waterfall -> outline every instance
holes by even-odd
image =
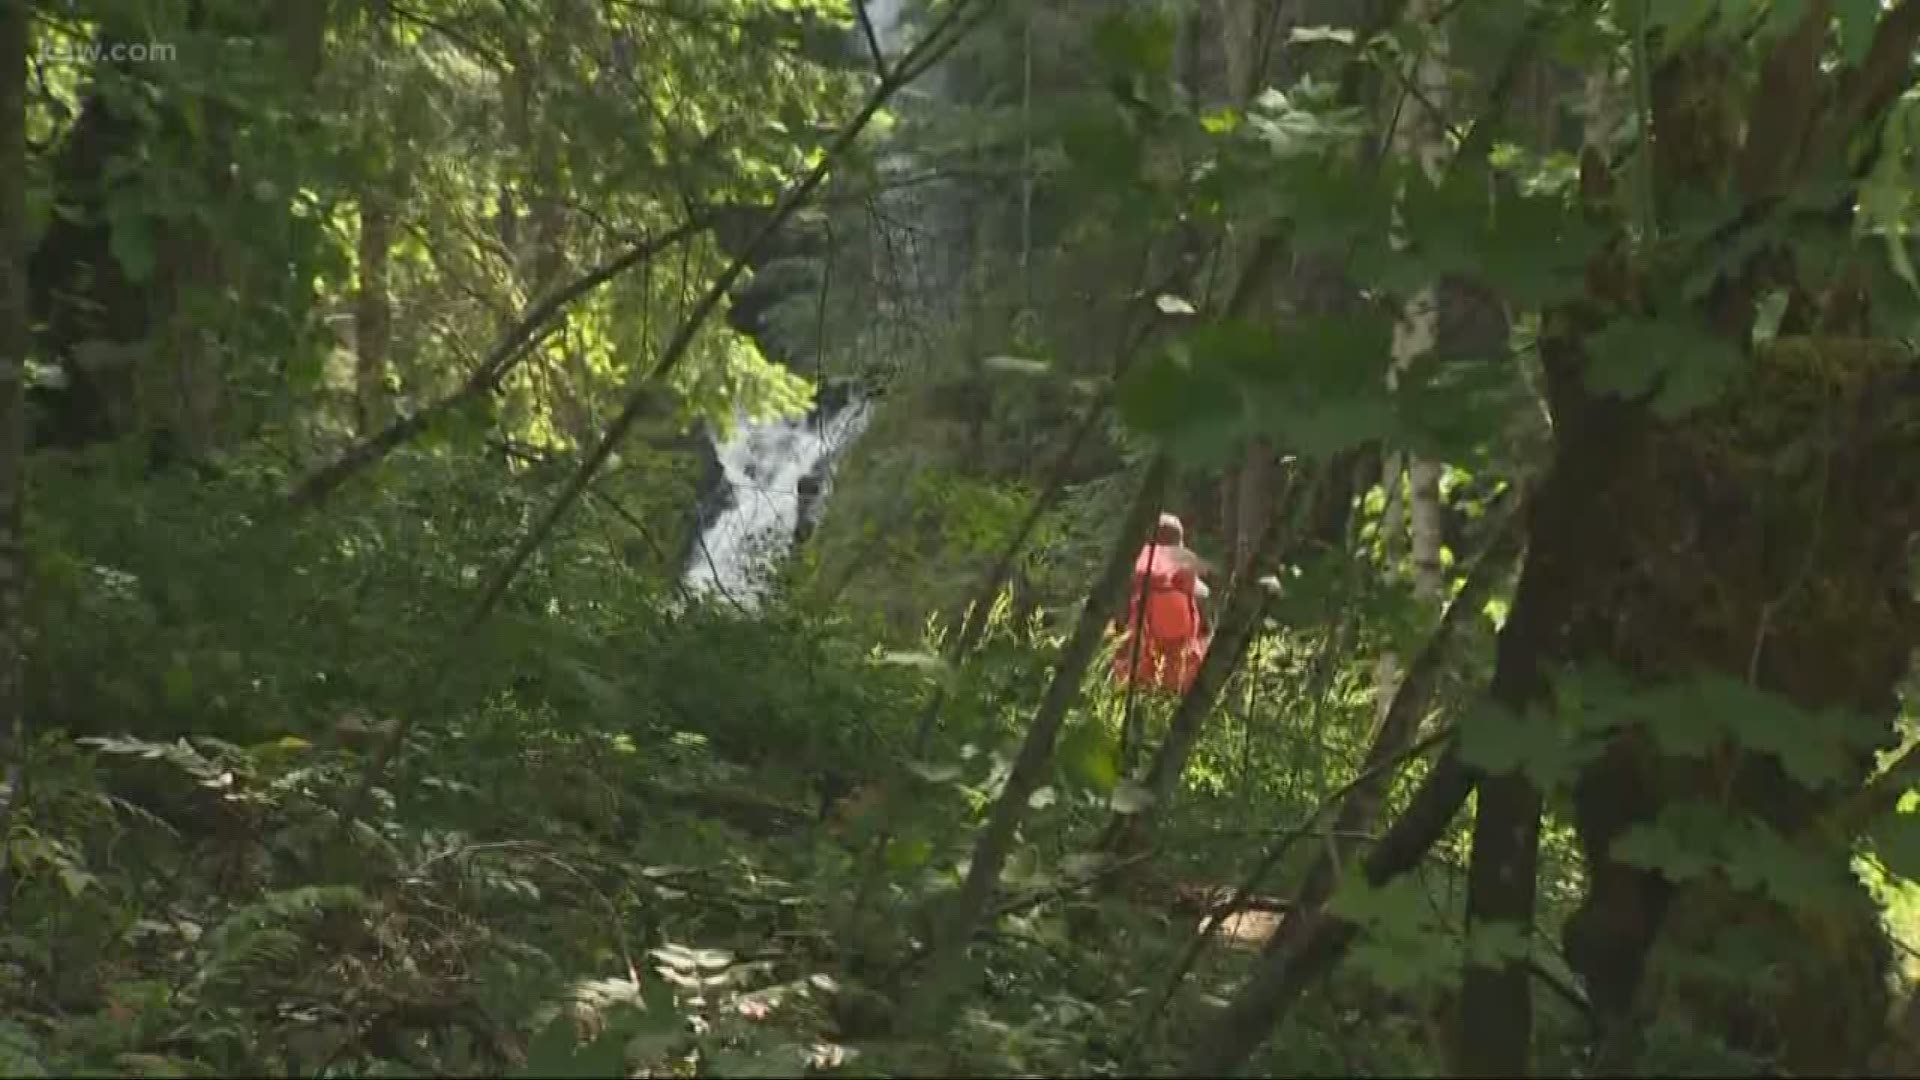
[[[828,407],[818,407],[806,417],[757,421],[741,417],[729,439],[716,449],[724,474],[724,508],[705,525],[690,552],[683,579],[688,591],[698,596],[719,593],[750,609],[763,597],[773,568],[811,529],[830,491],[834,464],[863,431],[870,417],[871,403],[857,391]],[[870,0],[867,10],[883,54],[895,59],[902,43],[904,0]],[[892,155],[882,166],[888,171],[903,169],[905,161]],[[889,295],[880,299],[881,309],[891,309],[901,298]]]
[[[695,594],[720,593],[748,607],[765,593],[765,569],[793,546],[806,506],[805,484],[816,475],[821,481],[812,509],[814,513],[830,488],[832,463],[864,428],[870,414],[870,402],[852,396],[834,411],[821,410],[806,417],[756,422],[740,421],[732,437],[718,451],[729,493],[728,504],[703,531],[692,552],[684,580]]]

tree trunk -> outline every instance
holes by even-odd
[[[1389,573],[1396,573],[1404,509],[1416,597],[1436,607],[1444,592],[1440,553],[1442,513],[1439,486],[1440,465],[1411,455],[1405,456],[1406,493],[1401,499],[1401,454],[1389,454],[1382,478],[1387,484],[1386,511],[1382,517],[1383,551]],[[1448,105],[1446,46],[1443,34],[1437,27],[1431,30],[1423,51],[1407,74],[1418,93],[1402,95],[1392,136],[1394,153],[1420,165],[1420,175],[1437,183],[1443,171],[1447,146],[1443,118],[1434,114]],[[1404,302],[1393,332],[1390,383],[1396,385],[1433,353],[1439,332],[1438,289],[1428,285]],[[1387,649],[1376,665],[1376,727],[1383,722],[1401,672],[1398,655]],[[1435,5],[1428,0],[1413,0],[1405,15],[1411,25],[1428,23]]]
[[[280,26],[281,42],[286,53],[293,82],[297,88],[308,89],[314,85],[320,73],[324,57],[324,41],[332,0],[300,0],[281,5],[282,19]],[[376,19],[386,19],[386,0],[374,0]]]
[[[1384,499],[1379,525],[1382,565],[1388,575],[1394,572],[1402,547],[1406,521],[1404,489],[1405,459],[1399,452],[1388,452],[1383,457],[1380,478]],[[1385,719],[1401,675],[1399,657],[1395,648],[1385,648],[1375,662],[1374,730],[1370,735],[1376,734]]]
[[[28,4],[0,4],[0,763],[4,763],[4,788],[0,790],[0,836],[8,835],[12,811],[24,781],[25,744],[22,661],[26,562],[22,538],[25,443],[25,361],[30,339],[27,264],[30,227],[26,195],[27,163],[25,119],[25,91],[30,18]],[[0,907],[11,890],[4,868],[0,866]]]
[[[1444,509],[1440,483],[1442,468],[1439,463],[1415,457],[1408,464],[1408,497],[1410,532],[1410,549],[1415,595],[1426,605],[1436,607],[1444,600],[1446,590],[1442,557]]]
[[[387,384],[391,342],[391,297],[387,272],[391,243],[392,209],[383,196],[369,192],[362,194],[358,242],[359,276],[354,312],[356,358],[355,381],[356,430],[363,439],[384,427],[392,419]]]
[[[948,1022],[969,943],[987,914],[1004,865],[1012,850],[1017,829],[1052,760],[1058,733],[1081,688],[1114,610],[1125,597],[1138,548],[1151,529],[1170,468],[1165,455],[1154,459],[1119,527],[1106,563],[1080,614],[1075,630],[1059,657],[1054,675],[1029,727],[1003,787],[974,846],[964,882],[941,914],[929,946],[926,976],[915,992],[908,1023],[929,1028]]]
[[[1592,262],[1589,300],[1554,314],[1543,337],[1560,472],[1586,475],[1561,487],[1559,513],[1538,515],[1531,560],[1555,560],[1570,581],[1567,617],[1541,644],[1554,667],[1605,666],[1641,687],[1696,686],[1708,675],[1799,709],[1802,737],[1827,736],[1838,783],[1811,783],[1730,718],[1727,735],[1693,756],[1662,752],[1656,726],[1679,719],[1663,713],[1615,729],[1573,785],[1574,824],[1587,860],[1588,895],[1565,929],[1565,948],[1608,1035],[1608,1065],[1630,1069],[1639,1025],[1658,1013],[1795,1074],[1845,1073],[1864,1061],[1884,1027],[1888,954],[1871,902],[1851,872],[1851,835],[1825,835],[1802,851],[1832,883],[1836,902],[1803,909],[1715,876],[1687,886],[1624,860],[1615,845],[1629,830],[1706,798],[1746,827],[1796,837],[1831,810],[1872,769],[1872,739],[1887,740],[1919,622],[1911,592],[1908,540],[1920,527],[1920,382],[1899,343],[1868,340],[1866,324],[1816,322],[1831,292],[1848,289],[1845,267],[1828,282],[1810,281],[1789,250],[1767,243],[1724,270],[1692,315],[1742,361],[1716,401],[1682,420],[1659,416],[1643,403],[1588,395],[1586,340],[1620,304],[1645,305],[1653,285],[1636,280],[1618,244]],[[1803,113],[1825,109],[1826,135],[1845,142],[1898,91],[1920,26],[1920,6],[1905,5],[1883,19],[1870,56],[1885,46],[1893,76],[1857,110],[1846,103],[1876,79],[1849,77],[1833,95],[1818,75],[1827,12],[1818,4],[1772,48],[1745,118],[1721,94],[1732,59],[1706,43],[1665,59],[1648,74],[1655,153],[1642,190],[1673,191],[1737,180],[1747,198],[1761,201],[1794,178],[1780,175],[1819,167],[1800,148],[1818,140],[1774,139],[1771,125],[1812,126]],[[1531,850],[1498,840],[1524,824],[1518,800],[1488,832],[1496,841],[1475,878],[1495,894],[1530,864]],[[1769,978],[1732,981],[1700,971],[1698,956],[1733,931]],[[1788,318],[1770,346],[1750,344],[1757,300],[1775,287],[1789,292]],[[1583,164],[1582,189],[1603,197],[1608,179],[1601,154],[1590,149]],[[1844,716],[1869,718],[1876,729],[1854,737],[1839,728]],[[1507,1024],[1488,1000],[1481,1030]],[[1638,224],[1657,232],[1660,216],[1647,206]],[[1841,215],[1833,239],[1844,240],[1853,223]]]
[[[1272,445],[1267,439],[1255,439],[1250,441],[1239,469],[1235,508],[1236,513],[1235,544],[1231,551],[1232,562],[1229,579],[1234,582],[1250,582],[1260,540],[1270,532],[1275,514],[1276,456]]]

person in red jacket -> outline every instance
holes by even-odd
[[[1183,695],[1191,684],[1211,638],[1198,602],[1206,595],[1206,586],[1198,578],[1202,563],[1184,544],[1184,529],[1178,517],[1163,513],[1152,537],[1137,555],[1129,604],[1113,664],[1113,676],[1118,683]]]

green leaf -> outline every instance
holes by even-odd
[[[109,235],[109,250],[133,284],[142,284],[151,279],[155,268],[156,256],[151,228],[143,218],[131,214],[115,216]]]
[[[0,1018],[0,1074],[12,1077],[39,1078],[51,1075],[42,1063],[40,1042],[30,1030],[13,1020]]]
[[[1239,391],[1227,374],[1215,365],[1201,365],[1192,350],[1179,343],[1137,365],[1124,379],[1117,392],[1117,406],[1124,423],[1143,434],[1163,441],[1170,452],[1194,465],[1229,461],[1239,442],[1244,425],[1244,409]]]
[[[1400,258],[1386,243],[1393,199],[1383,177],[1375,170],[1364,170],[1319,158],[1289,162],[1279,171],[1282,207],[1293,224],[1293,243],[1299,251],[1345,258],[1350,250],[1356,263],[1374,266]]]
[[[97,878],[92,874],[72,865],[63,865],[58,868],[58,875],[63,887],[71,898],[79,898],[89,887],[97,886]]]
[[[1601,232],[1557,197],[1546,194],[1503,199],[1490,210],[1485,226],[1474,240],[1474,264],[1470,273],[1517,306],[1543,308],[1580,294],[1585,288],[1585,267],[1601,240]]]
[[[1526,926],[1510,922],[1490,922],[1472,926],[1467,934],[1466,951],[1468,962],[1477,966],[1495,968],[1531,958],[1531,936]]]
[[[1068,775],[1088,788],[1101,793],[1110,793],[1119,779],[1117,744],[1104,726],[1096,723],[1083,722],[1072,725],[1062,737],[1057,755]]]
[[[1838,22],[1838,37],[1844,62],[1850,66],[1859,66],[1866,57],[1874,35],[1882,8],[1881,0],[1835,0],[1833,9]]]
[[[1900,98],[1882,129],[1880,156],[1859,189],[1860,218],[1870,233],[1880,233],[1887,247],[1887,263],[1909,288],[1920,289],[1907,248],[1907,212],[1914,201],[1914,191],[1907,173],[1907,151],[1911,125],[1920,109],[1910,98]]]
[[[1659,872],[1670,881],[1679,883],[1702,877],[1716,862],[1705,854],[1696,841],[1691,842],[1671,825],[1641,824],[1631,827],[1613,843],[1613,855],[1627,865]]]
[[[1385,316],[1298,319],[1269,344],[1256,349],[1243,345],[1220,350],[1244,381],[1256,429],[1283,439],[1305,456],[1327,456],[1397,432],[1395,407],[1384,377],[1391,360],[1392,324]]]
[[[1240,126],[1241,117],[1237,111],[1225,108],[1211,111],[1202,116],[1200,122],[1202,130],[1211,135],[1222,135],[1230,133]]]
[[[165,671],[162,678],[162,697],[170,708],[179,709],[188,706],[192,701],[194,682],[193,675],[184,658],[176,657],[174,661]]]
[[[1716,871],[1735,889],[1764,893],[1784,906],[1798,910],[1831,908],[1846,903],[1849,887],[1847,873],[1796,844],[1756,817],[1713,803],[1697,800],[1668,805],[1653,822],[1634,825],[1614,843],[1614,855],[1629,865],[1658,872],[1673,882],[1686,882]]]
[[[930,840],[923,837],[895,839],[887,844],[886,861],[890,869],[896,872],[905,872],[914,870],[926,865],[933,855],[933,846]]]
[[[1789,295],[1784,289],[1773,289],[1763,296],[1756,308],[1755,320],[1751,336],[1751,342],[1755,347],[1763,346],[1775,339],[1789,304]]]
[[[1409,292],[1447,275],[1471,272],[1477,265],[1479,243],[1491,214],[1487,183],[1473,170],[1450,171],[1444,183],[1435,184],[1410,164],[1401,203],[1401,215],[1410,247],[1403,262],[1414,276],[1398,283],[1401,292]]]
[[[1570,783],[1581,767],[1598,752],[1597,743],[1557,723],[1553,715],[1542,711],[1519,714],[1490,702],[1469,710],[1459,724],[1459,748],[1462,760],[1492,775],[1522,773],[1543,790],[1556,790]]]
[[[1329,903],[1329,910],[1356,926],[1362,934],[1353,951],[1353,962],[1381,985],[1404,991],[1441,984],[1457,977],[1462,952],[1455,938],[1439,924],[1430,902],[1414,876],[1403,876],[1375,889],[1362,873],[1346,874]]]
[[[1097,20],[1092,35],[1095,54],[1111,74],[1160,78],[1171,74],[1176,36],[1164,13],[1136,10],[1107,14]]]
[[[1740,365],[1741,355],[1733,345],[1691,321],[1629,317],[1614,320],[1587,342],[1591,361],[1586,372],[1587,385],[1592,391],[1636,399],[1650,396],[1653,410],[1666,419],[1677,419],[1714,401]]]

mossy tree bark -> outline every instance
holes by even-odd
[[[1861,283],[1865,255],[1847,246],[1852,196],[1806,223],[1845,250],[1838,267],[1807,265],[1784,240],[1755,239],[1691,308],[1674,305],[1643,252],[1630,256],[1626,230],[1589,268],[1586,298],[1550,315],[1542,338],[1556,438],[1555,468],[1535,509],[1525,582],[1552,582],[1561,609],[1548,621],[1513,619],[1503,634],[1500,696],[1510,708],[1530,708],[1546,695],[1541,676],[1602,666],[1646,687],[1720,676],[1786,700],[1812,718],[1837,712],[1874,717],[1889,736],[1896,691],[1917,636],[1906,543],[1920,526],[1920,380],[1901,347],[1874,339]],[[1589,892],[1565,932],[1566,951],[1604,1025],[1608,1066],[1631,1067],[1640,1026],[1657,1012],[1794,1072],[1848,1070],[1865,1061],[1884,1023],[1886,952],[1871,904],[1849,872],[1850,836],[1813,842],[1808,852],[1849,899],[1801,909],[1713,875],[1695,887],[1629,863],[1614,845],[1631,829],[1701,799],[1783,836],[1800,836],[1869,772],[1872,746],[1852,744],[1840,782],[1816,786],[1732,737],[1694,758],[1662,753],[1658,716],[1614,729],[1573,785],[1572,815],[1588,864]],[[1827,6],[1815,3],[1799,25],[1776,41],[1745,107],[1725,94],[1736,60],[1724,45],[1705,43],[1675,52],[1648,70],[1653,156],[1636,198],[1639,230],[1658,230],[1661,217],[1646,192],[1676,206],[1688,195],[1737,200],[1759,212],[1815,172],[1812,148],[1853,145],[1908,75],[1920,5],[1904,4],[1883,19],[1865,65],[1833,75],[1820,66]],[[1717,402],[1685,418],[1658,415],[1647,403],[1588,393],[1589,342],[1610,321],[1626,316],[1698,319],[1741,362]],[[1540,795],[1523,776],[1483,777],[1469,918],[1530,921]],[[1524,1069],[1511,1011],[1525,990],[1509,964],[1470,980],[1463,1003],[1461,1061],[1477,1069]],[[1776,977],[1765,984],[1715,985],[1686,963],[1733,927]],[[1764,349],[1750,344],[1760,298],[1777,290],[1788,298],[1779,338]],[[1613,179],[1593,149],[1583,162],[1582,185],[1594,207],[1614,202]],[[1506,673],[1508,651],[1531,654],[1533,672]]]

